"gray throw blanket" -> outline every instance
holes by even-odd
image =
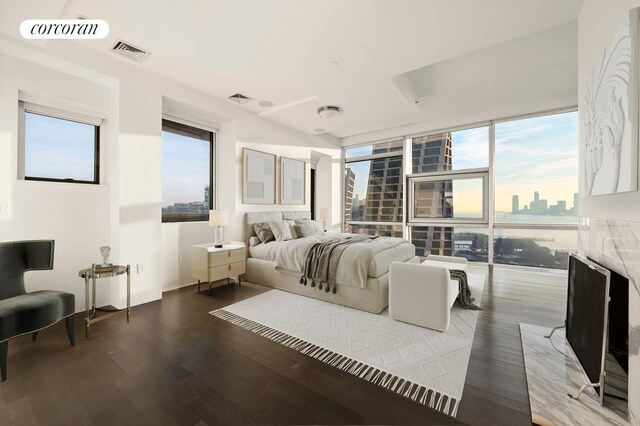
[[[471,292],[469,288],[467,275],[465,271],[461,270],[457,270],[451,269],[450,274],[451,279],[459,281],[459,293],[456,300],[458,301],[460,305],[466,309],[475,310],[483,310],[474,303],[475,299],[471,296]]]
[[[345,236],[337,237],[329,241],[316,243],[311,246],[308,252],[305,260],[303,274],[299,282],[303,285],[307,285],[309,280],[311,280],[311,288],[317,285],[319,290],[323,289],[327,292],[337,293],[337,285],[336,280],[338,265],[340,259],[344,251],[351,245],[358,243],[368,243],[379,237],[378,236],[360,235],[351,235]]]

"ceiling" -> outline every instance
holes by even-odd
[[[77,42],[107,54],[118,38],[152,52],[139,66],[212,95],[224,98],[239,92],[256,99],[241,107],[257,114],[308,134],[315,134],[314,129],[321,128],[339,138],[378,129],[392,121],[396,125],[410,122],[421,107],[415,101],[429,96],[429,82],[442,73],[455,72],[455,58],[472,57],[473,53],[563,25],[577,19],[584,0],[219,0],[179,2],[151,0],[1,0],[0,31],[15,38],[20,21],[29,18],[72,18],[80,15],[109,22],[110,34],[106,39]],[[317,107],[328,104],[339,105],[344,110],[340,118],[321,120],[316,113]],[[464,82],[479,78],[463,73],[458,78]],[[260,107],[258,101],[272,101],[273,107]],[[539,48],[523,42],[524,47]]]

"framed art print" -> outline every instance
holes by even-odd
[[[276,156],[271,154],[246,148],[242,149],[242,174],[243,204],[275,204],[276,200],[275,182],[276,176]]]
[[[285,157],[280,157],[280,200],[281,204],[297,205],[301,205],[305,204],[306,168],[306,162]]]

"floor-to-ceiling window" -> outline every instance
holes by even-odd
[[[472,128],[413,137],[409,140],[411,171],[407,176],[407,189],[409,194],[408,213],[409,238],[416,247],[416,254],[422,257],[430,254],[463,256],[475,261],[488,261],[488,239],[489,207],[488,203],[489,175],[489,126]]]
[[[344,210],[345,232],[402,237],[403,233],[403,147],[404,141],[401,139],[393,141],[380,143],[345,150],[345,161]]]
[[[408,237],[415,246],[418,257],[433,254],[461,256],[473,261],[554,268],[566,268],[568,251],[576,248],[578,199],[577,136],[577,112],[573,111],[488,123],[484,125],[400,138],[395,141],[345,148],[344,204],[345,232],[364,233]]]
[[[494,263],[510,264],[554,268],[567,268],[567,252],[577,248],[576,228],[578,219],[578,144],[577,140],[578,126],[577,111],[494,123],[495,125],[495,190]]]

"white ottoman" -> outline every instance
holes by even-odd
[[[397,262],[392,263],[389,272],[389,316],[394,319],[405,322],[441,331],[447,331],[450,321],[450,310],[459,293],[459,282],[450,278],[449,269],[467,270],[467,259],[461,258],[438,256],[430,256],[421,264],[413,264]]]

